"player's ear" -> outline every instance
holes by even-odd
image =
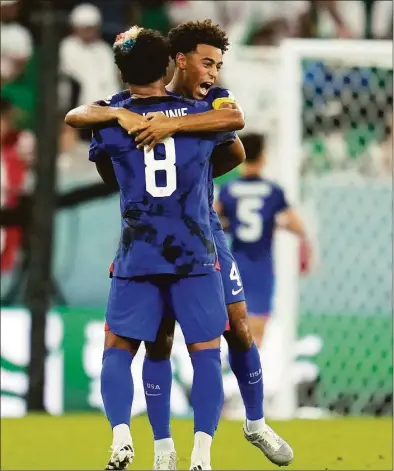
[[[179,52],[176,56],[175,61],[176,66],[183,70],[186,68],[186,58],[185,54]]]

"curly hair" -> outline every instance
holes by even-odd
[[[196,50],[198,44],[206,44],[221,49],[222,53],[226,52],[229,45],[229,41],[226,32],[217,25],[213,24],[209,18],[203,21],[192,21],[181,24],[174,28],[172,28],[168,34],[170,53],[171,57],[175,60],[176,54],[180,52],[185,54]]]
[[[128,84],[141,85],[146,85],[155,81],[165,76],[169,62],[169,51],[168,40],[160,32],[153,30],[141,28],[137,26],[134,26],[127,31],[118,35],[113,46],[115,62],[122,75],[122,79]]]

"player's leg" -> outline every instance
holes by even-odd
[[[220,352],[220,338],[225,328],[227,319],[221,278],[219,272],[214,272],[207,275],[181,278],[173,284],[172,297],[174,312],[183,332],[191,359],[194,372],[191,394],[191,401],[194,413],[194,446],[191,458],[191,469],[211,469],[210,458],[211,442],[219,422],[224,398]]]
[[[264,452],[268,459],[278,465],[289,464],[293,458],[293,453],[289,445],[272,430],[265,422],[263,410],[263,383],[262,370],[259,352],[254,340],[246,305],[242,281],[237,265],[228,247],[224,233],[214,232],[217,248],[229,321],[224,336],[229,346],[229,363],[237,379],[246,414],[244,429],[245,438]]]
[[[265,330],[267,322],[269,318],[269,313],[257,314],[250,312],[249,317],[249,321],[250,329],[252,337],[258,348],[261,348]]]
[[[155,339],[161,320],[162,308],[160,292],[157,286],[146,279],[123,279],[114,277],[112,278],[106,313],[106,332],[101,375],[101,393],[106,414],[113,431],[112,454],[106,469],[126,469],[133,459],[134,452],[130,429],[130,421],[134,390],[131,368],[132,361],[138,349],[141,340],[151,341]]]
[[[230,365],[237,379],[246,412],[246,419],[244,425],[244,436],[250,443],[259,448],[270,461],[280,466],[287,465],[293,460],[293,452],[290,446],[266,424],[263,412],[263,380],[259,352],[252,338],[251,331],[248,326],[248,320],[245,302],[238,302],[227,306],[229,318],[229,326],[224,335],[229,347],[229,359]]]
[[[253,338],[259,349],[262,345],[265,331],[272,309],[272,303],[274,291],[274,278],[272,274],[266,276],[261,280],[253,280],[249,279],[245,281],[247,287],[249,322]]]
[[[101,393],[105,411],[113,432],[112,453],[106,469],[126,469],[131,462],[134,456],[134,452],[130,429],[131,410],[134,392],[133,378],[131,372],[131,365],[133,358],[137,352],[140,342],[139,340],[129,339],[118,336],[110,331],[106,324],[104,352],[103,355],[101,377]]]
[[[264,426],[263,403],[263,383],[260,356],[257,348],[254,342],[248,320],[244,288],[236,262],[229,248],[223,231],[215,231],[214,236],[217,250],[229,320],[229,325],[224,335],[229,347],[229,361],[231,368],[237,379],[242,399],[245,407],[247,420],[252,429],[260,429]]]
[[[170,315],[166,315],[162,320],[157,337],[155,342],[145,342],[146,352],[142,372],[148,416],[152,429],[154,437],[154,464],[153,469],[158,470],[175,470],[177,460],[174,443],[171,435],[170,426],[170,402],[172,379],[172,371],[170,357],[173,343],[175,324],[175,318]]]

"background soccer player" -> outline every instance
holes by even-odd
[[[176,62],[174,78],[166,88],[169,93],[181,93],[190,98],[202,99],[217,111],[200,116],[196,115],[169,119],[161,114],[149,121],[134,114],[109,107],[105,109],[92,105],[86,105],[70,112],[67,118],[68,123],[75,126],[89,125],[117,117],[121,125],[132,132],[141,131],[136,141],[151,146],[162,139],[184,129],[179,123],[187,121],[187,130],[204,131],[230,128],[237,129],[238,119],[237,114],[226,115],[226,109],[239,110],[238,106],[228,90],[213,86],[217,79],[222,63],[222,56],[228,45],[227,35],[222,29],[207,20],[203,22],[189,22],[172,29],[169,35],[171,54]],[[232,369],[237,378],[246,411],[245,436],[249,441],[263,451],[270,460],[277,464],[288,464],[294,455],[291,449],[265,422],[263,411],[263,393],[262,372],[259,354],[249,329],[244,292],[235,261],[229,249],[218,218],[213,208],[213,181],[211,177],[209,198],[211,211],[211,223],[220,264],[230,324],[230,328],[224,334],[229,346],[229,358]],[[159,384],[163,394],[159,396],[146,395],[148,415],[154,432],[155,444],[155,469],[167,469],[175,463],[175,450],[169,428],[170,418],[171,364],[169,360],[174,332],[173,318],[167,318],[161,328],[157,342],[147,346],[147,355],[144,362],[143,376],[144,384]],[[228,139],[233,142],[216,148],[212,158],[211,176],[219,176],[237,166],[244,158],[243,146],[235,135]],[[110,105],[118,102],[130,95],[126,90],[109,98],[105,104]]]
[[[105,410],[113,430],[112,454],[107,469],[124,469],[132,460],[134,453],[129,426],[133,395],[133,383],[130,366],[141,341],[155,341],[165,305],[169,307],[181,326],[193,365],[194,375],[191,396],[195,426],[195,443],[191,460],[191,469],[210,469],[210,446],[219,420],[223,399],[220,353],[220,338],[227,320],[221,279],[217,267],[216,251],[209,223],[208,186],[209,158],[219,138],[218,134],[194,134],[165,139],[154,151],[138,149],[134,140],[115,121],[94,131],[89,157],[93,162],[110,155],[121,196],[122,231],[118,250],[113,265],[113,274],[106,313],[105,345],[101,378],[101,390]],[[131,98],[117,104],[140,114],[159,111],[176,115],[188,115],[207,108],[207,104],[166,95],[163,78],[168,64],[167,43],[159,33],[134,27],[118,37],[114,45],[115,60],[122,74],[123,80],[129,84]],[[156,384],[149,384],[148,388],[152,396],[161,396],[161,388]]]
[[[305,227],[301,218],[296,210],[289,205],[282,189],[274,183],[262,177],[265,160],[265,137],[257,134],[246,134],[242,139],[246,155],[246,160],[241,169],[240,177],[222,186],[215,206],[222,219],[222,221],[232,238],[232,252],[237,262],[242,279],[248,306],[249,320],[255,342],[260,347],[262,342],[266,321],[272,309],[272,304],[275,282],[273,252],[273,236],[276,228],[282,228],[297,234],[301,239],[306,239]]]

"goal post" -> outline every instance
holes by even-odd
[[[313,60],[333,63],[337,66],[356,67],[375,67],[392,69],[392,41],[310,40],[293,39],[284,41],[279,50],[279,57],[278,114],[278,151],[279,171],[277,178],[285,189],[290,201],[297,206],[300,200],[300,178],[301,154],[303,147],[303,138],[302,121],[303,110],[302,97],[303,91],[302,76],[302,60]],[[282,334],[283,356],[281,360],[281,385],[273,401],[271,415],[276,418],[288,419],[295,416],[298,404],[297,389],[291,370],[291,365],[294,360],[293,347],[297,338],[299,285],[299,259],[296,240],[288,234],[280,234],[277,239],[276,253],[277,273],[277,292],[275,312],[277,322],[281,325]]]
[[[231,90],[245,111],[246,125],[243,132],[256,131],[266,134],[268,141],[268,175],[284,187],[289,202],[297,207],[310,200],[321,222],[316,242],[326,250],[324,227],[345,208],[350,217],[365,200],[356,201],[355,180],[382,208],[380,218],[384,229],[374,242],[380,244],[375,250],[380,277],[390,276],[389,269],[384,263],[384,258],[391,259],[390,249],[385,246],[390,230],[386,228],[391,220],[386,191],[391,194],[391,183],[369,176],[364,152],[372,151],[371,143],[376,137],[377,147],[381,146],[380,136],[392,105],[392,41],[322,40],[288,39],[277,48],[239,46],[228,52],[222,74],[222,84]],[[342,271],[351,269],[353,254],[339,245],[342,238],[351,248],[355,235],[352,221],[345,218],[342,226],[328,231],[334,238],[333,254],[324,253],[316,270],[300,286],[298,241],[293,235],[277,232],[275,245],[276,289],[273,319],[268,328],[262,359],[269,405],[267,415],[276,419],[290,419],[300,414],[300,368],[295,368],[300,338],[300,320],[304,332],[307,314],[312,312],[311,325],[321,325],[327,337],[309,336],[307,351],[315,350],[327,365],[338,362],[338,358],[326,358],[330,351],[337,352],[336,338],[329,329],[335,321],[368,325],[367,316],[379,312],[390,312],[389,292],[377,289],[376,281],[356,280],[357,273],[349,274],[349,286]],[[335,409],[342,396],[356,398],[348,408],[350,413],[363,413],[374,399],[362,398],[362,386],[354,387],[355,374],[347,363],[342,375],[331,367],[321,371],[322,360],[314,376],[323,383],[313,408],[317,410]],[[337,187],[345,200],[334,203],[339,207],[322,208],[322,195],[317,189],[321,185],[334,205],[333,195]],[[375,290],[374,304],[366,300],[357,302],[357,290],[365,288]],[[336,262],[339,268],[332,276],[341,278],[337,294],[332,286],[324,287]],[[363,243],[355,244],[361,252],[369,231],[364,230]],[[306,360],[303,375],[313,377]],[[370,381],[370,397],[379,393]],[[314,152],[306,152],[306,147],[314,145]],[[372,380],[382,384],[384,375],[384,371],[379,379]],[[391,348],[389,343],[384,346],[386,353]],[[360,361],[366,353],[359,351]],[[333,385],[327,386],[333,374]],[[338,375],[343,383],[338,387]],[[360,336],[369,334],[360,330]],[[360,269],[368,271],[364,264]]]

